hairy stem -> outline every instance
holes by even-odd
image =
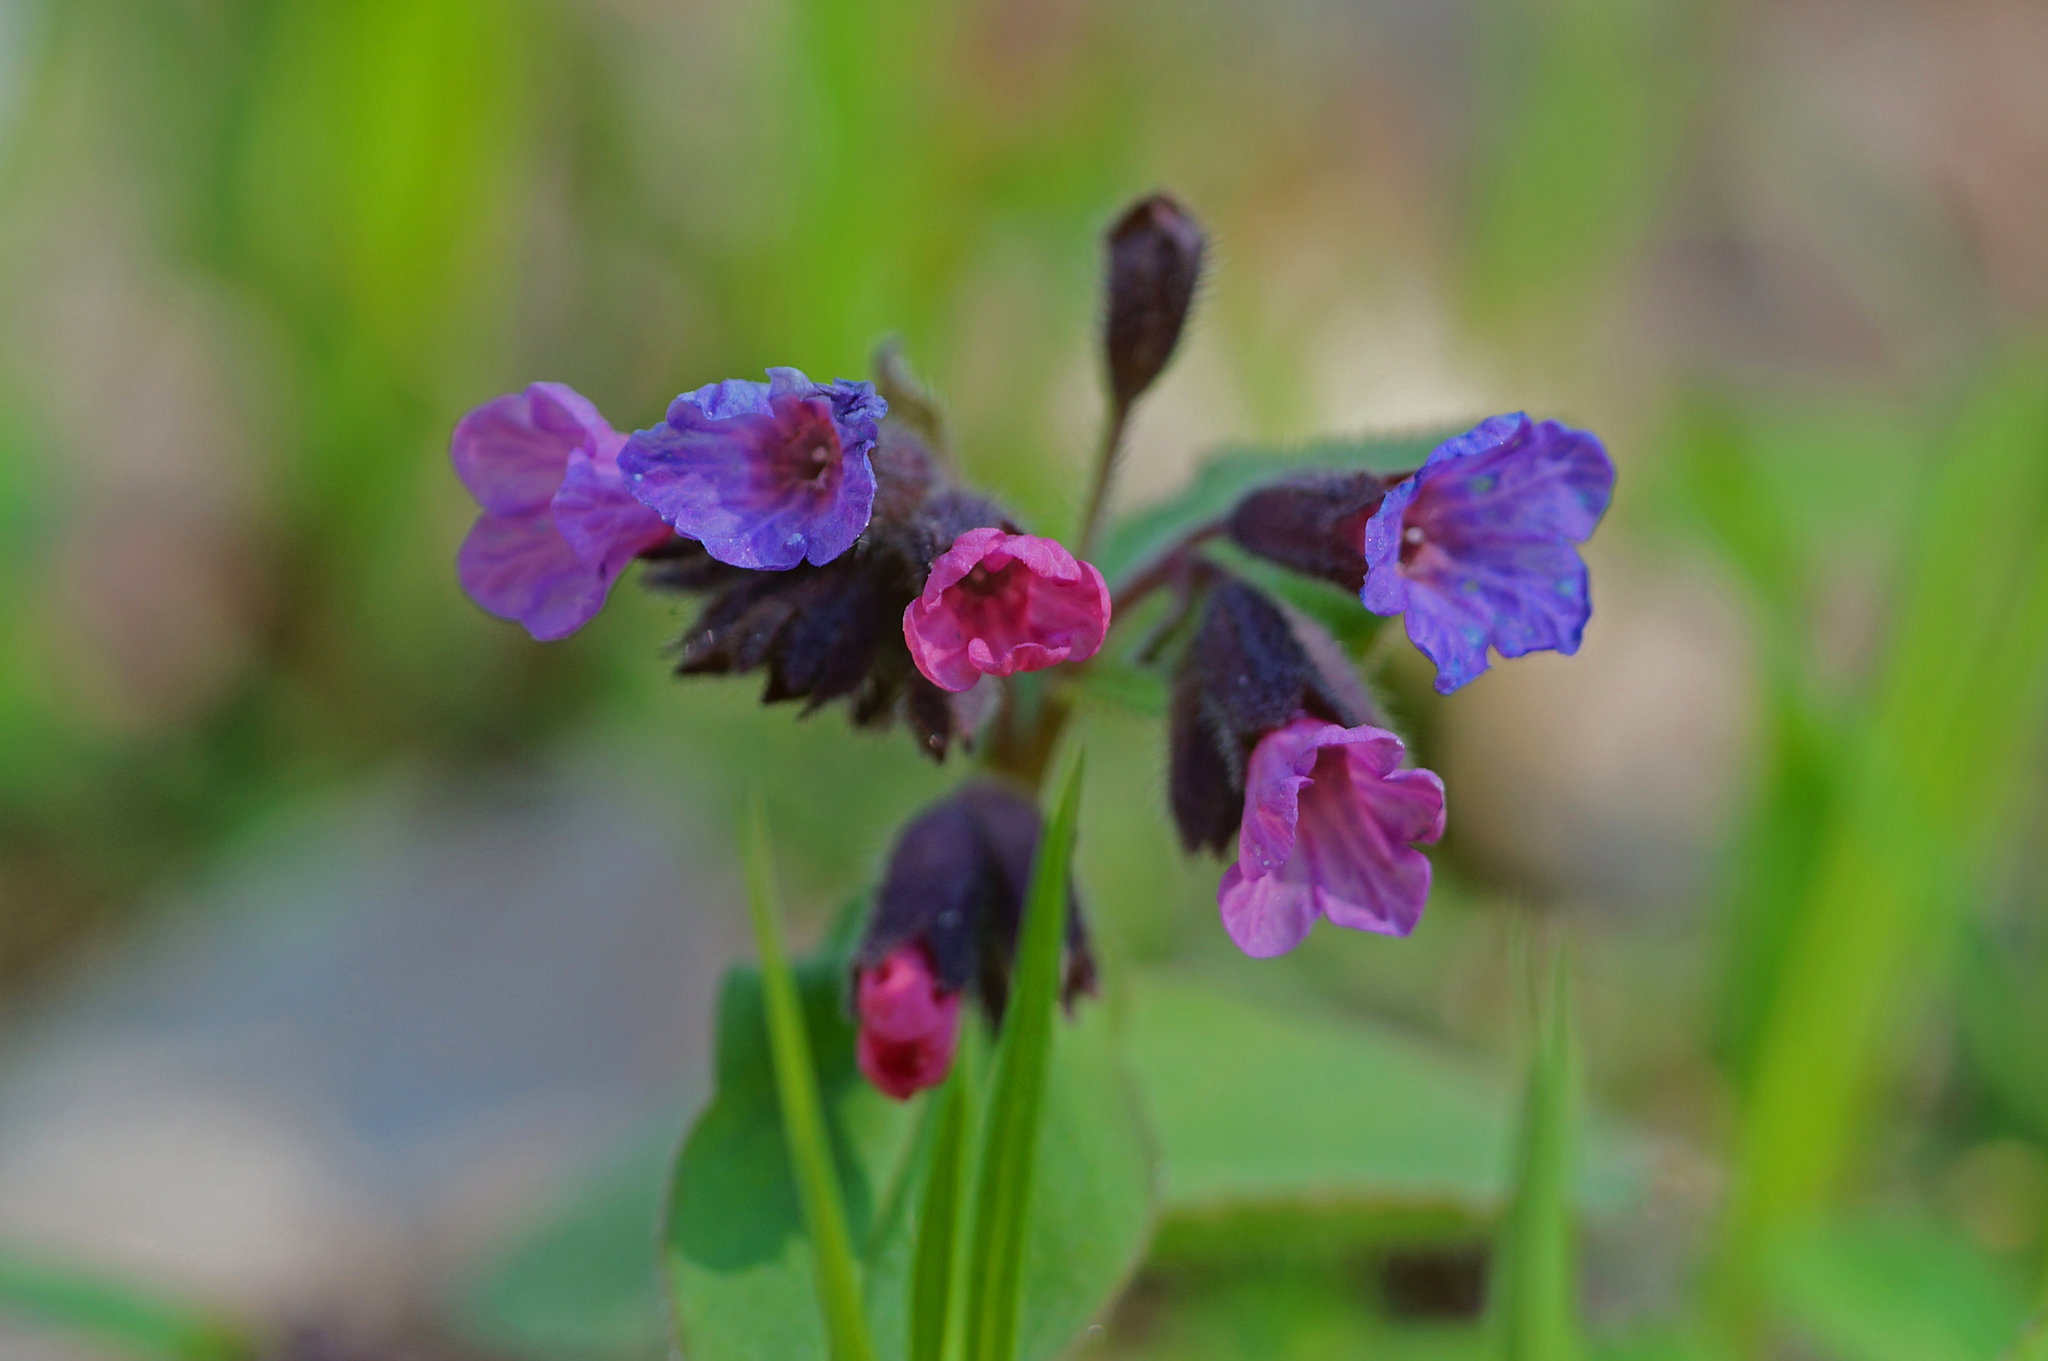
[[[1106,507],[1108,491],[1121,456],[1123,440],[1130,414],[1130,407],[1122,402],[1113,402],[1103,435],[1077,541],[1077,555],[1084,559],[1090,557],[1097,541]]]

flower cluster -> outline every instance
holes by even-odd
[[[546,382],[479,407],[458,423],[451,457],[482,511],[458,559],[458,574],[472,600],[545,640],[562,638],[592,620],[622,569],[637,557],[653,560],[649,584],[710,597],[679,649],[682,674],[768,670],[766,701],[805,698],[814,706],[845,696],[861,725],[902,717],[937,757],[973,728],[977,710],[956,701],[985,677],[1006,677],[1092,656],[1108,632],[1111,602],[1100,572],[1052,540],[1024,534],[998,506],[957,486],[916,430],[887,422],[888,402],[867,382],[814,383],[794,368],[776,368],[764,384],[728,379],[677,396],[661,425],[622,437],[574,390]]]
[[[574,390],[545,382],[484,404],[458,422],[450,453],[481,512],[457,559],[460,582],[479,606],[558,640],[592,620],[625,567],[641,559],[645,584],[702,602],[675,648],[680,675],[764,673],[763,701],[845,702],[856,726],[902,725],[931,757],[975,746],[995,776],[972,779],[913,820],[900,835],[848,974],[861,1069],[879,1090],[902,1099],[944,1080],[972,997],[992,1025],[1001,1017],[1040,818],[1030,794],[1073,703],[1062,687],[1012,692],[1019,675],[1086,664],[1108,645],[1112,618],[1165,591],[1173,603],[1121,659],[1166,668],[1169,809],[1186,849],[1229,855],[1216,890],[1224,930],[1248,956],[1293,950],[1317,923],[1406,936],[1422,918],[1445,818],[1444,782],[1416,766],[1349,655],[1323,627],[1250,578],[1243,557],[1344,586],[1370,615],[1397,616],[1449,695],[1505,657],[1578,650],[1592,608],[1579,549],[1608,508],[1615,469],[1595,436],[1548,420],[1502,415],[1442,442],[1412,471],[1296,470],[1242,493],[1219,519],[1199,520],[1113,584],[1089,560],[1129,412],[1170,361],[1197,293],[1206,239],[1184,207],[1156,194],[1125,212],[1108,235],[1104,355],[1110,419],[1075,549],[1025,531],[1008,512],[958,478],[932,404],[885,353],[875,381],[814,382],[792,367],[769,369],[766,382],[721,380],[675,396],[660,424],[623,436]],[[1066,998],[1092,990],[1094,967],[1077,906],[1068,915]]]

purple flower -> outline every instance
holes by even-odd
[[[1587,539],[1610,502],[1615,467],[1596,436],[1549,421],[1537,423],[1518,413],[1493,418],[1437,447],[1413,476],[1391,489],[1366,526],[1364,604],[1378,615],[1404,614],[1409,639],[1437,665],[1436,691],[1448,694],[1488,669],[1488,647],[1507,659],[1544,649],[1575,653],[1591,611],[1586,568],[1574,545]]]
[[[466,593],[487,612],[522,623],[537,640],[556,640],[578,630],[598,612],[618,575],[634,557],[670,537],[666,525],[627,491],[617,462],[623,440],[584,397],[560,383],[533,383],[523,392],[502,396],[467,413],[455,427],[450,454],[458,476],[483,510],[458,553],[458,577]]]
[[[1319,916],[1346,927],[1405,937],[1419,920],[1430,887],[1431,865],[1410,843],[1438,841],[1445,825],[1442,781],[1430,770],[1400,770],[1405,747],[1392,733],[1369,725],[1347,727],[1300,715],[1261,738],[1249,757],[1237,862],[1227,869],[1217,891],[1224,925],[1231,938],[1248,956],[1265,957],[1286,953],[1303,940]]]
[[[870,384],[843,380],[818,385],[793,368],[772,368],[768,384],[728,379],[676,397],[663,425],[634,433],[619,460],[632,493],[684,536],[701,542],[714,559],[746,569],[786,570],[806,561],[821,566],[848,550],[868,524],[877,488],[870,458],[887,405]]]

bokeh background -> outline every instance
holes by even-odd
[[[1859,1361],[1993,1357],[2040,1293],[2048,1206],[2048,688],[2048,11],[2028,0],[1118,0],[661,3],[650,0],[0,0],[0,1273],[84,1269],[274,1332],[307,1328],[467,1356],[659,1356],[648,1275],[658,1167],[706,1086],[711,989],[744,944],[730,852],[736,789],[765,780],[793,897],[811,925],[874,870],[894,824],[957,777],[892,740],[754,705],[752,683],[674,683],[662,662],[676,607],[628,588],[576,639],[541,646],[463,600],[451,564],[471,511],[444,458],[459,413],[538,377],[574,384],[624,429],[653,423],[675,391],[780,363],[856,377],[888,334],[941,398],[970,470],[1048,533],[1072,522],[1102,409],[1094,344],[1101,229],[1131,196],[1170,187],[1211,227],[1213,262],[1183,356],[1139,413],[1122,506],[1162,496],[1217,446],[1452,425],[1520,407],[1599,430],[1622,469],[1615,508],[1591,549],[1597,611],[1581,656],[1511,662],[1446,702],[1403,648],[1390,673],[1398,712],[1452,792],[1437,903],[1409,942],[1322,932],[1282,963],[1234,957],[1213,919],[1214,865],[1180,858],[1162,814],[1163,752],[1149,720],[1093,708],[1082,873],[1111,971],[1174,964],[1281,1005],[1319,1007],[1511,1067],[1522,1035],[1510,938],[1534,916],[1574,939],[1591,1100],[1666,1149],[1655,1206],[1588,1240],[1586,1299],[1605,1355],[1662,1357],[1703,1311],[1762,1312],[1766,1354]],[[1466,1356],[1457,1261],[1417,1287],[1349,1258],[1146,1275],[1091,1350],[1130,1356]],[[604,1199],[649,1237],[595,1230],[552,1295],[492,1284],[537,1224]],[[46,1361],[115,1355],[0,1312],[0,1355]]]

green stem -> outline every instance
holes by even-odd
[[[1076,553],[1085,560],[1091,555],[1100,531],[1110,485],[1120,460],[1122,445],[1130,413],[1129,407],[1121,403],[1114,403],[1105,426],[1088,497],[1080,523]]]

